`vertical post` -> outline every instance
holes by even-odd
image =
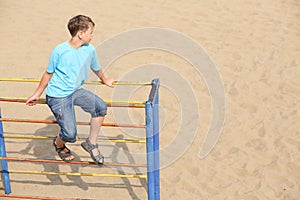
[[[147,164],[148,186],[148,200],[160,200],[160,177],[159,146],[159,94],[158,96],[159,88],[159,79],[154,79],[152,82],[152,87],[149,96],[148,100],[146,103],[146,118],[147,150]]]
[[[159,158],[160,160],[159,152],[160,154],[159,143],[160,145],[159,138],[159,79],[156,79],[155,85],[156,89],[156,93],[154,101],[153,118],[153,122],[154,142],[154,162],[155,167],[154,171],[155,183],[155,200],[159,200],[160,198],[160,163]]]
[[[155,200],[155,183],[154,170],[155,164],[154,157],[153,134],[153,110],[151,102],[147,102],[146,105],[145,109],[146,113],[146,139],[147,159],[147,172],[148,192],[148,200]]]
[[[0,161],[1,165],[2,179],[5,192],[5,194],[10,194],[11,192],[10,181],[7,162],[6,160],[2,160]],[[4,137],[3,132],[3,128],[2,121],[0,121],[0,156],[2,157],[6,157],[6,151]],[[0,118],[2,118],[1,111],[1,107],[0,110]]]

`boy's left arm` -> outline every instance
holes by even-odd
[[[93,70],[93,71],[99,78],[104,84],[110,87],[114,87],[113,84],[114,81],[115,83],[115,80],[111,78],[106,78],[101,68],[99,71],[97,71]]]

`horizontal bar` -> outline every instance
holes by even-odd
[[[142,178],[146,179],[147,177],[147,175],[129,174],[107,174],[89,173],[81,173],[63,172],[55,172],[37,171],[32,171],[14,170],[10,170],[9,173],[22,174],[40,175],[58,175],[75,176],[85,176],[102,177],[108,177],[125,178]],[[2,174],[2,171],[1,172]]]
[[[3,134],[4,136],[4,138],[17,139],[28,139],[45,140],[53,140],[54,138],[55,137],[40,136],[28,135],[10,134]],[[98,139],[98,141],[103,142],[107,142],[124,143],[146,143],[146,140],[128,139],[109,138],[108,138],[106,139]],[[78,138],[77,136],[76,140],[78,141],[82,141],[85,139]]]
[[[132,82],[128,81],[117,81],[113,82],[113,85],[125,85],[140,86],[150,86],[151,84],[151,82],[134,82],[130,81]],[[105,84],[103,82],[95,81],[89,81],[85,82],[85,84],[97,85],[101,85]]]
[[[74,198],[66,198],[68,199],[62,198],[58,198],[48,197],[32,196],[18,195],[14,195],[0,194],[0,197],[14,199],[28,199],[26,200],[31,199],[45,200],[49,199],[50,200],[78,200]]]
[[[144,108],[145,106],[145,102],[139,101],[120,101],[104,100],[108,107],[123,107],[140,108]],[[12,102],[25,103],[27,100],[27,98],[19,97],[0,97],[0,101]],[[46,102],[44,98],[42,98],[33,102],[40,104],[45,104]]]
[[[45,120],[27,119],[23,119],[5,118],[0,118],[0,121],[7,122],[17,122],[34,123],[52,124],[57,124],[57,121],[51,120]],[[107,123],[103,123],[102,126],[117,127],[134,128],[145,128],[145,125],[131,124],[123,124]],[[75,124],[80,125],[90,125],[90,123],[88,122],[78,122]]]
[[[65,162],[61,160],[56,160],[42,159],[38,159],[20,158],[4,157],[0,157],[0,160],[14,161],[17,162],[24,162],[41,163],[50,163],[63,164],[67,164],[84,165],[97,165],[93,162],[83,161],[75,161]],[[104,166],[107,167],[146,167],[146,165],[144,164],[139,164],[121,163],[106,163],[105,161]]]
[[[34,82],[36,83],[41,81],[39,79],[29,78],[0,78],[0,81],[11,82]],[[116,81],[112,84],[115,85],[133,85],[146,86],[151,85],[151,82],[147,82],[129,81]],[[84,83],[86,84],[97,85],[103,85],[104,83],[100,81],[88,81]]]

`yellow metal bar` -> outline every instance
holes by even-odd
[[[123,101],[109,100],[104,100],[105,103],[116,104],[122,104],[126,105],[128,104],[132,105],[130,104],[135,105],[145,105],[145,102],[143,101]]]
[[[22,162],[41,163],[50,163],[63,164],[67,164],[88,165],[96,165],[95,162],[83,161],[76,161],[64,162],[63,160],[59,160],[39,159],[21,158],[5,157],[0,157],[0,160],[13,161],[18,162]],[[104,165],[106,167],[146,167],[146,165],[144,164],[119,163],[111,163],[105,162]]]
[[[112,84],[115,85],[132,85],[143,86],[147,86],[151,85],[151,82],[140,82],[124,81],[116,81]],[[98,81],[88,81],[86,82],[85,83],[85,84],[100,85],[104,84],[103,83]]]
[[[102,177],[109,177],[126,178],[141,178],[146,179],[147,177],[147,175],[129,174],[106,174],[88,173],[80,173],[62,172],[54,172],[36,171],[32,171],[14,170],[10,170],[9,173],[22,174],[42,175],[58,175],[75,176],[85,176]]]
[[[105,103],[110,104],[128,105],[131,106],[144,106],[145,104],[145,102],[143,101],[120,101],[108,100],[104,100]],[[0,97],[0,101],[15,101],[26,102],[27,98],[23,97]],[[39,103],[45,104],[45,98],[41,98],[36,102]]]
[[[40,82],[40,79],[28,78],[0,78],[0,81],[11,82],[33,82],[35,83]],[[144,86],[151,85],[151,82],[147,82],[129,81],[116,81],[112,84],[115,85],[137,85]],[[103,83],[99,81],[88,81],[84,83],[86,84],[97,85],[102,85]]]
[[[4,136],[4,138],[17,139],[27,139],[44,140],[53,140],[54,138],[55,137],[39,136],[28,135],[10,134],[3,134]],[[108,138],[106,139],[98,139],[99,142],[107,142],[124,143],[146,143],[146,140],[127,139],[126,139]],[[79,138],[75,139],[78,141],[82,141],[85,139]]]
[[[40,82],[40,80],[32,78],[0,78],[0,81],[13,82]]]

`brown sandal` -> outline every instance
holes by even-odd
[[[56,138],[54,138],[53,142],[53,146],[54,146],[56,151],[61,159],[66,162],[70,162],[74,160],[74,156],[73,159],[67,160],[69,159],[65,159],[67,158],[71,156],[72,156],[72,154],[71,150],[66,147],[65,145],[62,147],[58,148],[56,144],[55,145]],[[66,148],[67,152],[63,153],[62,154],[63,149],[64,151]]]

